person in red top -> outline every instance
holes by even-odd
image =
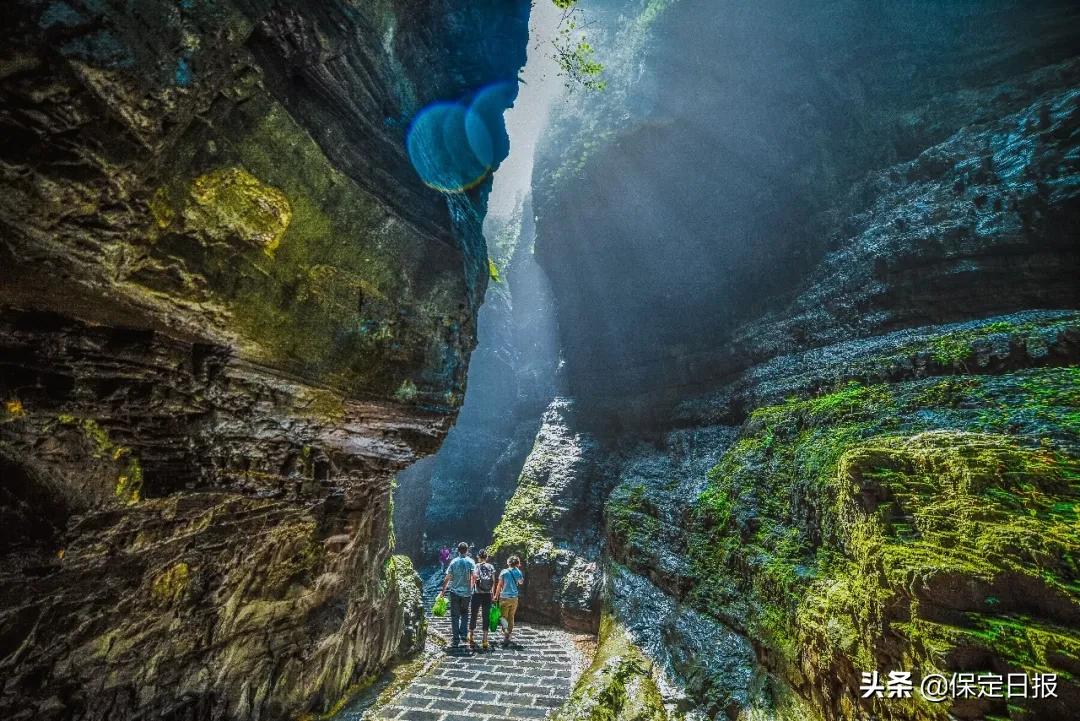
[[[451,554],[450,548],[444,545],[441,549],[439,553],[439,560],[442,572],[445,572],[449,563]]]

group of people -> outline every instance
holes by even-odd
[[[520,560],[516,555],[509,557],[506,568],[501,571],[496,579],[496,569],[489,561],[485,550],[474,551],[476,558],[470,557],[470,545],[462,541],[457,548],[457,557],[446,562],[444,568],[445,574],[439,596],[448,596],[452,630],[452,647],[459,647],[465,640],[471,648],[476,649],[476,633],[479,613],[482,632],[482,650],[488,650],[489,618],[493,603],[497,603],[501,617],[499,622],[504,635],[503,646],[510,646],[521,588],[524,584],[524,576],[520,568]]]

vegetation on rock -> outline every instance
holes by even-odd
[[[1080,439],[1076,425],[1078,368],[1029,369],[1000,376],[945,377],[888,385],[849,383],[832,392],[754,410],[739,439],[710,474],[710,485],[698,500],[688,547],[698,581],[688,597],[694,605],[757,638],[774,668],[813,695],[856,684],[859,671],[875,669],[1056,671],[1064,683],[1072,683],[1080,640],[1075,624],[1080,617],[1080,539],[1076,525],[1080,496]],[[948,708],[910,701],[876,709],[892,718],[943,717]],[[854,713],[850,696],[839,694],[828,702]]]
[[[666,721],[670,718],[652,674],[653,664],[630,639],[625,629],[612,616],[605,614],[601,620],[597,650],[592,663],[578,682],[569,701],[552,716],[552,721]]]

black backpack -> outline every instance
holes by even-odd
[[[477,567],[477,591],[481,593],[490,593],[494,585],[494,568],[490,564],[482,563]]]

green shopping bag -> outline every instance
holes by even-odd
[[[445,596],[439,596],[434,603],[432,610],[432,614],[437,617],[442,617],[446,615],[449,604]]]
[[[501,616],[501,612],[497,604],[493,604],[489,614],[489,627],[491,631],[496,631],[498,627]]]

